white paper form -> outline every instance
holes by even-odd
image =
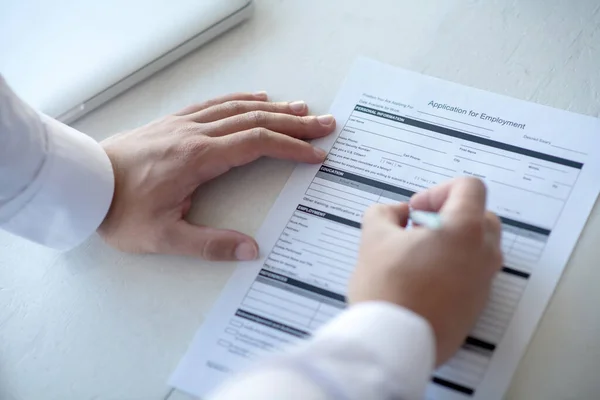
[[[414,193],[454,177],[468,175],[483,178],[489,189],[488,208],[502,218],[504,267],[495,280],[489,304],[456,356],[433,373],[427,399],[501,399],[574,247],[600,190],[600,120],[520,101],[409,72],[364,59],[356,62],[331,109],[339,124],[335,133],[314,143],[330,152],[323,166],[298,166],[273,206],[257,236],[261,249],[261,260],[238,267],[172,377],[171,385],[201,397],[231,373],[238,371],[267,354],[283,350],[288,345],[309,338],[316,329],[344,310],[346,286],[357,256],[361,216],[371,204],[407,201]]]

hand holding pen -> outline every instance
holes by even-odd
[[[487,302],[492,280],[502,263],[502,256],[500,248],[501,226],[497,217],[486,210],[486,188],[480,180],[472,178],[459,178],[417,194],[411,199],[409,204],[377,205],[367,211],[363,220],[361,243],[357,267],[350,282],[349,297],[350,304],[366,301],[384,301],[408,308],[429,322],[436,338],[437,348],[437,366],[450,358],[463,342]],[[415,225],[412,229],[405,229],[410,217]]]

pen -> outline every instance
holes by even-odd
[[[441,216],[437,213],[433,212],[429,212],[411,209],[409,212],[409,218],[413,223],[426,227],[430,229],[438,229],[442,227],[442,221]]]

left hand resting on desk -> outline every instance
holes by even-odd
[[[323,150],[315,148],[301,139],[311,139],[325,136],[335,129],[333,116],[307,117],[308,107],[302,102],[268,103],[266,93],[246,94],[241,93],[227,96],[189,107],[139,128],[113,136],[101,143],[112,162],[115,178],[115,194],[108,214],[98,231],[109,244],[127,252],[181,254],[216,260],[249,260],[257,257],[259,247],[252,238],[238,232],[193,225],[183,219],[191,206],[191,196],[199,186],[235,167],[243,165],[264,156],[309,163],[321,163],[326,155]]]

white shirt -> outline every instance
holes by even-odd
[[[310,341],[284,355],[259,363],[255,368],[233,378],[209,397],[215,400],[266,399],[338,400],[389,399],[422,399],[433,368],[435,351],[432,329],[424,319],[408,310],[391,304],[375,302],[352,306],[316,333]],[[76,246],[93,234],[104,219],[112,201],[114,186],[114,176],[110,160],[100,145],[89,137],[61,123],[34,111],[15,95],[0,75],[0,228],[35,242],[64,251]]]

